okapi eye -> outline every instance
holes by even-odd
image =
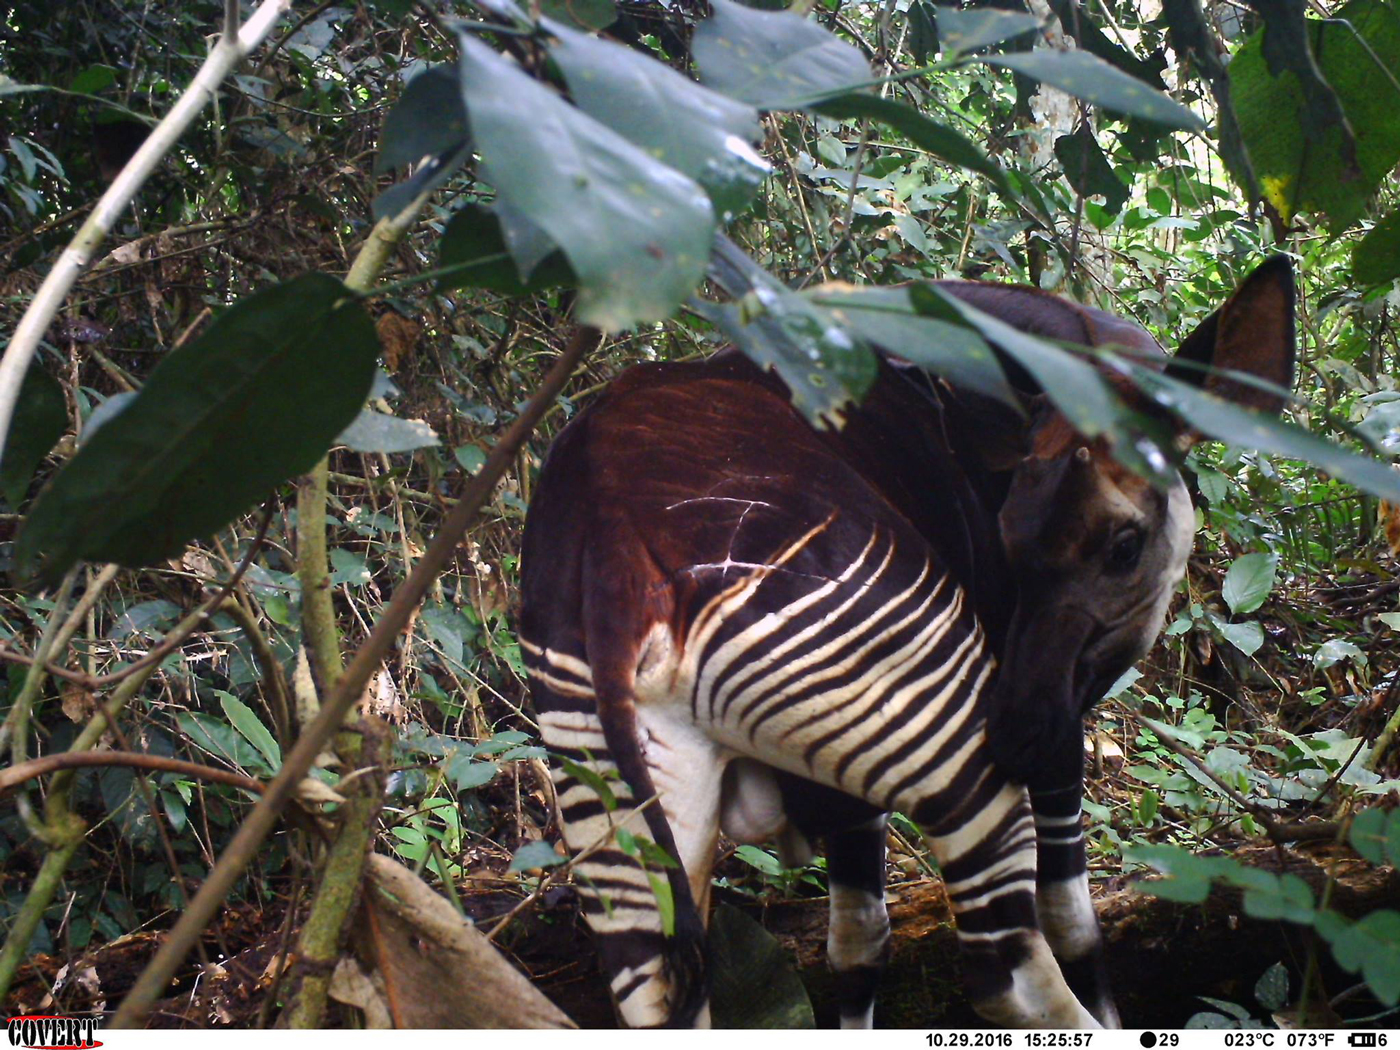
[[[1136,565],[1141,555],[1144,544],[1144,534],[1136,529],[1129,529],[1119,533],[1114,539],[1108,553],[1107,559],[1109,567],[1116,570],[1128,570]]]

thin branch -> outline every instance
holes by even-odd
[[[4,449],[22,381],[40,341],[77,279],[117,220],[167,153],[214,97],[216,88],[247,54],[260,44],[284,12],[291,6],[292,0],[265,0],[236,33],[228,32],[221,36],[186,91],[148,136],[106,191],[50,271],[17,326],[0,363],[0,456]],[[232,12],[231,27],[237,23],[237,3],[228,0],[225,18]]]
[[[109,766],[133,767],[161,772],[172,772],[261,794],[265,788],[262,782],[244,775],[193,762],[138,752],[120,751],[101,751],[97,752],[62,752],[28,760],[0,770],[0,794],[28,780],[46,775],[57,770]]]
[[[366,642],[360,647],[336,684],[325,695],[321,709],[284,759],[283,767],[241,826],[154,958],[138,978],[114,1018],[114,1027],[134,1027],[142,1023],[153,1003],[163,994],[191,947],[211,921],[268,834],[273,830],[283,809],[333,734],[341,727],[346,712],[361,696],[370,678],[397,641],[412,614],[438,576],[455,556],[460,539],[543,415],[571,377],[575,365],[601,342],[601,332],[580,326],[526,408],[496,444],[480,471],[465,482],[460,499],[408,579],[398,589]]]

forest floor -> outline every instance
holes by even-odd
[[[1238,894],[1218,890],[1202,905],[1180,905],[1153,897],[1121,877],[1095,882],[1094,893],[1107,944],[1108,966],[1124,1027],[1181,1028],[1194,1013],[1212,1008],[1201,996],[1235,1004],[1268,1021],[1252,995],[1256,981],[1275,962],[1298,974],[1307,968],[1308,936],[1297,927],[1245,917]],[[892,881],[887,892],[893,938],[891,961],[877,998],[876,1025],[883,1028],[983,1027],[961,993],[955,936],[942,884],[934,877]],[[212,965],[190,969],[178,993],[158,1003],[151,1022],[156,1027],[250,1027],[258,1024],[276,980],[275,960],[286,935],[284,914],[247,907],[231,912],[204,943]],[[581,1028],[615,1027],[609,992],[570,886],[548,889],[536,906],[517,915],[498,942],[512,962]],[[65,968],[50,956],[37,956],[26,968],[7,1005],[25,1012],[56,1006],[67,1011],[118,1001],[156,950],[160,935],[144,931],[102,946]],[[757,899],[719,888],[718,907],[738,909],[772,934],[807,991],[818,1027],[836,1026],[835,982],[825,959],[827,904],[826,897]],[[1298,874],[1317,889],[1334,877],[1333,904],[1344,913],[1359,914],[1381,904],[1400,902],[1400,873],[1360,863],[1350,851],[1326,841],[1283,847],[1243,842],[1233,854],[1257,866]],[[485,929],[519,903],[519,890],[489,886],[490,874],[482,874],[459,889],[464,909]],[[1356,982],[1336,969],[1325,949],[1317,954],[1324,988],[1331,996]],[[741,1006],[734,991],[716,994],[715,1019],[718,1028]]]

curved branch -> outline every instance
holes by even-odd
[[[261,781],[239,774],[197,763],[143,753],[119,751],[97,752],[63,752],[32,759],[0,770],[0,794],[26,781],[58,770],[87,767],[122,766],[177,773],[262,794],[266,787]]]

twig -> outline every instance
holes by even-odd
[[[98,752],[62,752],[28,760],[0,770],[0,794],[24,782],[58,770],[110,766],[121,766],[176,773],[238,788],[259,794],[265,789],[262,782],[244,775],[193,762],[144,753],[128,751],[102,751]]]
[[[218,40],[186,91],[149,135],[114,180],[51,269],[19,323],[0,362],[0,456],[4,449],[22,381],[40,340],[76,280],[119,217],[160,162],[213,97],[217,87],[241,60],[263,40],[293,0],[265,0],[237,31],[237,3],[230,0],[225,13],[225,32]]]
[[[154,1002],[164,991],[191,947],[213,917],[279,819],[279,814],[330,738],[341,726],[346,712],[360,698],[370,678],[392,648],[417,605],[454,556],[460,539],[540,418],[571,377],[575,364],[601,342],[601,332],[580,326],[526,408],[494,446],[481,470],[463,485],[460,499],[408,579],[398,589],[366,642],[358,650],[339,681],[324,696],[321,709],[284,760],[283,767],[235,835],[155,957],[139,977],[114,1017],[113,1027],[133,1027],[141,1023]]]

